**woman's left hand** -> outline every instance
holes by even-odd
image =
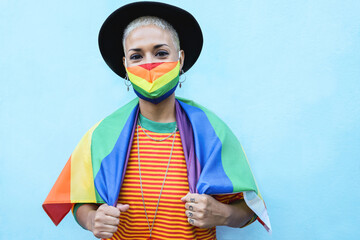
[[[185,213],[188,218],[188,222],[192,225],[202,228],[210,228],[216,226],[222,225],[226,225],[227,217],[227,205],[220,202],[213,198],[212,196],[204,194],[188,193],[187,195],[181,198],[181,201],[186,202],[185,205],[186,210]]]

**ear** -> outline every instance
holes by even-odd
[[[124,68],[126,69],[125,59],[126,59],[124,55],[122,59]]]
[[[183,50],[180,50],[180,73],[181,71],[184,63],[185,55],[185,54]]]

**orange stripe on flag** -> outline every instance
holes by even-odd
[[[150,71],[143,67],[139,66],[128,67],[127,70],[131,73],[145,80],[150,83],[151,83],[160,77],[167,73],[171,70],[175,68],[177,66],[178,62],[177,61],[175,62],[166,62],[162,63],[155,67],[150,70]],[[151,75],[155,74],[155,68],[157,73],[151,80],[150,77]]]
[[[61,173],[58,178],[47,197],[42,206],[45,211],[54,223],[57,226],[60,222],[66,215],[70,211],[72,204],[70,201],[70,181],[71,163],[70,165],[71,159],[71,155],[70,157]]]

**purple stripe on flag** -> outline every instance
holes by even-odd
[[[201,174],[198,179],[197,185],[197,189],[200,194],[210,194],[233,193],[233,185],[226,173],[222,164],[222,143],[206,114],[202,109],[196,106],[193,106],[179,100],[177,100],[187,118],[190,123],[188,125],[192,127],[193,133],[193,142],[195,154],[201,168]]]
[[[201,171],[201,167],[199,161],[196,156],[195,151],[195,146],[193,136],[193,130],[191,124],[184,111],[177,100],[175,105],[177,126],[178,126],[181,138],[184,154],[187,166],[189,189],[191,193],[199,193],[196,186],[200,176]]]

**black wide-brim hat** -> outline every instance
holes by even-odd
[[[203,43],[203,37],[201,29],[195,18],[188,12],[178,7],[163,3],[158,2],[142,1],[124,5],[112,13],[105,21],[100,29],[98,41],[101,54],[107,64],[115,73],[124,78],[126,73],[122,60],[124,53],[122,42],[123,34],[125,29],[130,22],[141,16],[155,16],[163,19],[173,26],[178,34],[180,43],[180,49],[184,50],[185,54],[184,64],[182,70],[185,72],[190,69],[199,57]]]

